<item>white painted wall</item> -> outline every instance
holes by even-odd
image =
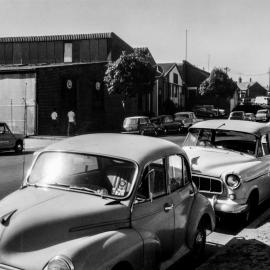
[[[12,131],[18,133],[24,133],[27,135],[33,135],[35,131],[36,115],[36,75],[33,73],[29,73],[25,74],[0,74],[0,121],[6,122],[9,126]]]

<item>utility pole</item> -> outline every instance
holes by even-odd
[[[186,28],[186,41],[185,54],[185,59],[187,62],[187,56],[188,50],[187,49],[188,43],[187,38],[188,40],[188,31]]]

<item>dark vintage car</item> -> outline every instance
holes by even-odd
[[[12,133],[7,124],[3,122],[0,122],[0,151],[10,150],[14,150],[14,151],[19,153],[23,151],[24,145],[24,135],[22,134],[18,134]]]
[[[204,251],[207,232],[213,230],[215,223],[214,210],[209,201],[198,192],[192,181],[190,167],[185,153],[178,145],[162,139],[126,134],[90,134],[70,138],[49,146],[36,154],[32,165],[21,188],[3,199],[0,203],[0,269],[51,270],[114,270],[167,269],[181,257],[190,252],[194,261],[200,257]]]
[[[215,112],[208,110],[205,108],[198,108],[194,110],[195,115],[200,118],[207,119],[215,118],[216,114]]]
[[[183,125],[182,121],[174,121],[174,120],[173,116],[169,115],[159,115],[161,116],[154,117],[150,119],[152,123],[154,123],[156,126],[156,130],[157,130],[159,134],[163,134],[165,135],[171,132],[176,132],[180,133],[182,132],[184,128],[184,123]]]
[[[123,122],[122,133],[127,133],[145,135],[152,135],[157,136],[157,133],[155,125],[150,121],[149,117],[145,116],[133,116],[131,117],[126,117]]]

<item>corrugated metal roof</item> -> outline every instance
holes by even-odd
[[[92,39],[99,39],[112,38],[113,33],[109,32],[111,33],[103,33],[83,34],[79,34],[59,35],[39,36],[31,36],[11,37],[0,37],[0,42],[6,43],[11,42],[35,42],[50,41],[54,41],[73,40]]]
[[[104,61],[100,62],[89,62],[71,63],[55,63],[51,64],[47,63],[34,65],[0,65],[0,73],[8,73],[17,72],[30,71],[34,71],[38,69],[45,68],[50,68],[68,66],[78,66],[87,65],[100,64],[104,63],[103,64],[109,63],[107,61]]]

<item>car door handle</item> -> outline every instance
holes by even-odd
[[[164,206],[164,211],[167,212],[173,209],[174,207],[174,205],[172,204],[166,203]]]

